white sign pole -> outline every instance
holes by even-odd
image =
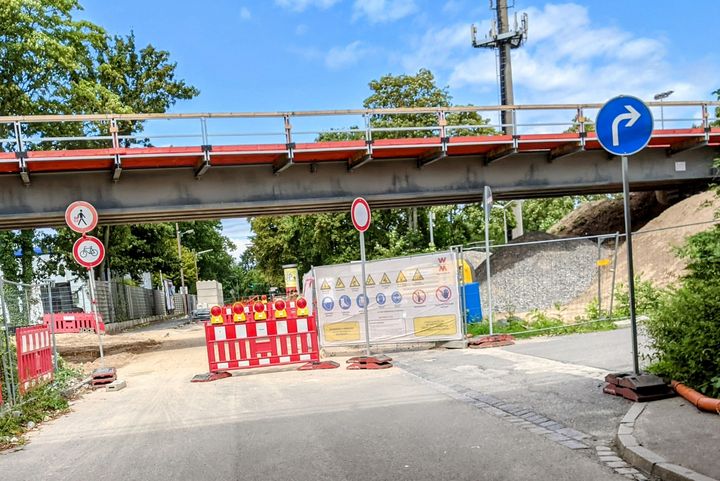
[[[96,330],[98,338],[100,357],[101,364],[101,368],[105,368],[104,357],[103,344],[100,329],[99,319],[98,315],[97,308],[96,288],[94,278],[94,268],[90,268],[88,271],[89,288],[90,292],[91,304],[91,309],[94,315],[96,323]]]
[[[366,257],[365,248],[364,231],[359,231],[360,241],[361,267],[361,274],[362,278],[361,280],[364,303],[363,309],[365,326],[366,346],[366,355],[370,357],[370,338],[369,327],[368,306],[369,302],[366,289]]]

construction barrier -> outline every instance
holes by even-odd
[[[97,332],[97,325],[99,324],[101,334],[105,332],[105,325],[100,314],[97,315],[99,322],[96,322],[96,316],[94,313],[86,313],[57,313],[51,314],[47,313],[43,315],[43,324],[49,327],[53,319],[55,326],[54,333],[61,333]]]
[[[18,380],[20,393],[24,394],[32,388],[49,381],[53,380],[53,371],[52,352],[49,329],[45,325],[30,326],[16,329],[16,343],[18,370]]]
[[[272,303],[257,301],[251,306],[224,306],[211,309],[211,321],[205,324],[209,371],[213,372],[306,362],[319,360],[319,346],[315,318],[311,316],[299,317],[289,315],[295,312],[298,308],[285,309],[285,301]]]

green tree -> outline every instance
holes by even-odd
[[[169,53],[149,45],[138,49],[133,33],[126,36],[111,36],[100,26],[74,17],[82,8],[79,0],[3,0],[0,4],[0,115],[164,112],[178,100],[191,98],[199,94],[198,90],[175,77],[176,64],[170,61]],[[5,233],[0,246],[3,273],[7,276],[17,276],[26,281],[32,280],[32,241],[36,235],[31,231]],[[74,136],[107,133],[109,125],[101,123],[62,122],[24,124],[24,134],[43,137]],[[45,142],[43,148],[63,149],[79,147],[108,146],[107,142]],[[120,124],[121,134],[136,133],[143,130],[140,122],[126,122]],[[22,252],[19,270],[10,266],[15,260],[11,253],[19,247]],[[130,274],[143,269],[143,260],[136,258],[137,266],[127,268]],[[12,142],[0,147],[10,151],[16,147]],[[0,132],[3,138],[12,138],[12,132]],[[25,148],[34,149],[36,145],[28,144]],[[117,262],[122,266],[126,261],[121,258]],[[61,233],[58,237],[59,242],[66,236]]]

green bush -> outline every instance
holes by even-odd
[[[720,279],[716,279],[711,282],[687,281],[680,288],[668,291],[661,296],[656,308],[644,325],[650,338],[650,346],[655,353],[650,357],[655,361],[648,369],[658,374],[684,383],[706,395],[713,397],[720,397],[720,356],[718,352],[720,345]]]
[[[641,276],[635,276],[635,306],[637,315],[648,315],[653,312],[658,306],[662,291],[654,286],[651,281],[642,279]],[[616,302],[613,311],[613,317],[617,318],[630,317],[629,298],[629,291],[627,285],[619,283],[615,296]]]

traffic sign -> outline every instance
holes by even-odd
[[[97,238],[93,236],[83,236],[74,243],[73,250],[73,254],[74,258],[80,265],[89,269],[98,266],[103,261],[105,254],[105,249],[101,241]]]
[[[364,198],[359,197],[354,200],[351,207],[351,215],[352,221],[356,229],[360,232],[364,232],[368,229],[371,222],[371,213],[369,205]]]
[[[598,141],[605,150],[612,154],[620,156],[628,156],[636,153],[644,148],[648,143],[651,137],[653,128],[653,117],[651,111],[643,101],[635,97],[622,95],[614,98],[605,103],[598,113],[596,120],[596,129]]]
[[[65,212],[65,221],[69,228],[76,232],[83,234],[91,231],[97,226],[98,220],[98,215],[96,210],[90,203],[83,201],[75,201],[68,206]]]

